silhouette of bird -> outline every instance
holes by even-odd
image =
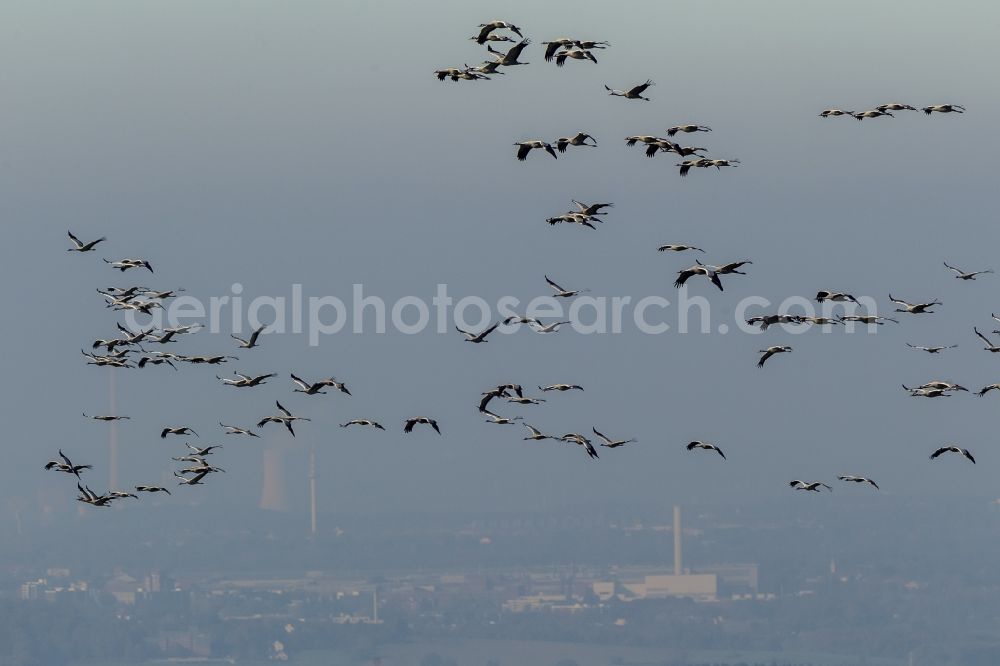
[[[106,415],[95,415],[89,416],[84,413],[83,414],[84,417],[100,421],[107,422],[123,420],[128,420],[131,418],[128,416]]]
[[[576,146],[597,147],[596,140],[590,135],[579,131],[578,133],[570,137],[561,137],[556,140],[556,147],[559,153],[565,153],[568,146]],[[586,142],[588,139],[595,142],[591,144]]]
[[[696,265],[679,271],[674,283],[674,287],[679,288],[684,285],[689,278],[699,275],[707,277],[720,291],[724,291],[721,281],[717,272],[705,266],[696,264]]]
[[[788,353],[792,351],[792,348],[788,346],[772,346],[758,352],[759,353],[763,354],[757,364],[757,368],[762,368],[767,360],[772,356],[779,353]]]
[[[554,158],[558,157],[555,150],[552,145],[544,141],[538,140],[527,140],[529,141],[516,142],[512,144],[519,147],[516,156],[519,161],[525,161],[529,153],[533,149],[543,149],[547,152]]]
[[[564,66],[567,59],[569,58],[577,60],[589,60],[596,64],[598,62],[595,55],[589,50],[575,48],[558,52],[555,56],[557,66],[562,67]]]
[[[138,492],[143,492],[154,493],[163,492],[169,495],[172,494],[167,488],[161,486],[141,485],[137,485],[134,489]]]
[[[722,265],[716,265],[704,264],[696,259],[696,264],[705,266],[720,275],[735,274],[745,275],[747,273],[737,270],[745,265],[749,265],[754,262],[747,260],[733,262]]]
[[[907,342],[906,345],[911,348],[919,350],[924,351],[931,354],[935,354],[939,353],[944,350],[948,349],[957,348],[958,344],[946,346],[920,346],[912,344]]]
[[[716,445],[698,440],[689,442],[686,446],[686,450],[691,451],[695,449],[709,450],[714,451],[724,459],[726,459],[726,457],[722,450]]]
[[[656,251],[663,252],[681,252],[689,250],[698,251],[704,253],[706,251],[698,247],[680,244],[669,244],[658,247]]]
[[[297,420],[310,421],[311,419],[292,415],[290,411],[283,407],[280,402],[276,401],[276,405],[281,414],[264,417],[256,424],[259,429],[265,424],[270,422],[277,423],[282,423],[294,438],[295,434],[292,423]]]
[[[917,109],[910,105],[899,103],[888,103],[886,104],[882,104],[876,107],[877,110],[882,111],[890,111],[911,110],[916,111]]]
[[[961,269],[950,265],[946,262],[943,262],[947,268],[956,273],[955,278],[968,281],[969,280],[975,280],[978,275],[995,273],[992,269],[977,271],[966,272]]]
[[[570,199],[572,203],[577,206],[579,215],[594,216],[606,215],[607,211],[603,213],[601,209],[605,208],[614,207],[614,203],[600,203],[586,204],[574,199]]]
[[[679,132],[684,133],[707,132],[711,132],[712,128],[701,125],[688,124],[686,125],[679,125],[671,127],[666,130],[667,135],[673,137]]]
[[[259,437],[259,435],[246,428],[238,427],[240,426],[227,425],[220,422],[219,425],[226,430],[225,434],[230,435],[243,435],[253,437]]]
[[[348,395],[351,395],[345,384],[332,377],[311,384],[292,373],[291,372],[290,377],[297,387],[292,391],[303,393],[307,395],[325,395],[327,392],[320,390],[327,387],[334,388]]]
[[[112,261],[105,258],[103,261],[122,272],[135,268],[145,267],[150,273],[153,273],[153,269],[148,261],[139,259],[124,259],[116,261]]]
[[[569,321],[558,321],[550,324],[544,325],[540,322],[536,322],[535,327],[535,333],[548,334],[558,332],[560,326],[572,323]]]
[[[478,44],[484,44],[493,30],[500,29],[508,29],[515,33],[519,37],[523,37],[520,28],[508,22],[500,20],[495,20],[488,23],[480,24],[481,31],[477,37]]]
[[[456,326],[456,330],[466,336],[466,341],[478,344],[479,343],[488,342],[485,338],[499,326],[500,322],[498,321],[479,333],[474,334],[468,331],[462,329]]]
[[[214,450],[223,448],[223,445],[213,445],[202,447],[193,446],[189,443],[185,443],[186,447],[194,453],[190,454],[200,458],[212,454]]]
[[[817,292],[815,299],[816,301],[821,303],[826,301],[841,302],[852,302],[856,304],[859,302],[857,300],[853,295],[841,292],[833,292],[822,290]]]
[[[596,450],[589,439],[577,433],[568,433],[559,438],[559,439],[563,441],[576,444],[584,448],[588,456],[592,459],[598,459],[599,457]]]
[[[941,301],[937,301],[922,303],[909,303],[900,299],[896,299],[889,293],[889,300],[893,303],[902,306],[902,308],[898,308],[894,311],[915,314],[930,314],[934,312],[928,309],[935,305],[941,305]]]
[[[249,349],[256,347],[258,338],[263,331],[265,330],[266,326],[261,326],[253,330],[249,338],[245,340],[232,333],[231,337],[240,343],[237,347]]]
[[[554,297],[569,298],[575,296],[581,293],[585,293],[589,289],[577,290],[569,290],[565,289],[550,279],[545,275],[544,279],[555,291]]]
[[[494,55],[499,65],[507,66],[525,65],[529,63],[519,61],[520,56],[525,47],[531,44],[530,39],[524,39],[512,47],[506,53],[502,53],[487,45],[488,52]]]
[[[338,425],[343,428],[354,425],[368,426],[380,430],[386,430],[383,426],[377,422],[367,419],[354,419],[344,423]]]
[[[82,470],[92,469],[93,465],[87,464],[76,465],[59,449],[58,454],[61,460],[53,460],[48,462],[44,467],[45,470],[55,470],[61,472],[72,474],[79,479]]]
[[[988,346],[983,349],[993,353],[1000,352],[1000,346],[994,345],[985,335],[978,331],[979,330],[974,326],[974,331],[976,335],[982,339]]]
[[[543,433],[534,427],[525,423],[521,425],[523,425],[529,430],[530,434],[529,436],[523,438],[523,440],[529,440],[538,441],[546,439],[558,439],[550,435],[543,434]]]
[[[485,40],[478,35],[467,38],[472,41],[475,41],[480,44],[487,42],[516,42],[517,40],[507,35],[499,35],[491,32],[486,35]]]
[[[976,465],[976,461],[972,454],[967,449],[954,445],[946,445],[937,449],[930,455],[930,459],[935,459],[945,453],[956,453],[962,455],[972,463]]]
[[[934,105],[923,107],[922,111],[927,115],[930,115],[935,112],[942,113],[963,113],[966,111],[965,107],[954,104],[943,104],[939,105]]]
[[[538,386],[539,389],[544,392],[553,391],[565,392],[571,390],[578,390],[582,391],[584,390],[582,386],[574,384],[566,384],[558,383],[545,386]]]
[[[627,99],[640,99],[646,101],[650,101],[649,98],[643,97],[642,94],[646,89],[654,84],[651,80],[647,79],[644,83],[635,86],[627,90],[621,90],[613,89],[605,85],[605,89],[609,91],[609,95],[614,96],[620,96]]]
[[[843,475],[836,477],[841,481],[858,483],[861,484],[867,484],[878,490],[880,489],[877,483],[871,479],[865,477],[850,475]]]
[[[95,240],[84,243],[72,233],[68,231],[67,234],[74,246],[71,248],[67,248],[67,251],[84,252],[93,251],[96,245],[106,240],[106,237],[101,237]]]
[[[235,379],[225,378],[216,375],[217,379],[226,385],[236,387],[253,387],[265,384],[267,379],[277,376],[275,372],[256,376],[245,375],[234,371]]]
[[[416,424],[424,424],[429,425],[440,435],[441,433],[437,421],[427,417],[420,416],[407,419],[404,424],[404,433],[411,433]]]
[[[483,413],[489,417],[486,422],[494,424],[507,425],[515,424],[519,420],[523,420],[523,417],[504,417],[487,410],[483,410]]]
[[[610,438],[593,428],[592,429],[594,434],[602,440],[600,445],[609,448],[616,448],[629,443],[634,443],[638,439],[632,438],[625,440],[615,440]]]
[[[890,111],[884,111],[877,109],[874,109],[850,114],[859,121],[861,121],[867,118],[876,118],[882,116],[895,117]]]
[[[208,470],[201,470],[189,478],[183,475],[183,473],[175,471],[174,476],[182,480],[177,485],[187,485],[191,486],[196,485],[203,485],[202,480],[211,472]]]
[[[899,325],[899,320],[888,317],[873,315],[838,315],[839,320],[843,322],[859,322],[868,325],[884,325],[884,322],[890,321]]]
[[[819,492],[820,487],[833,491],[832,487],[824,483],[818,481],[806,483],[800,480],[794,480],[788,483],[794,489],[804,490],[806,491]]]
[[[691,168],[706,168],[712,166],[712,160],[705,158],[696,158],[698,159],[686,160],[674,165],[679,167],[679,175],[683,177],[687,176]]]
[[[167,435],[193,435],[197,437],[200,436],[189,427],[183,426],[170,426],[162,428],[160,435],[161,438],[166,438]]]
[[[563,49],[575,45],[576,41],[568,38],[558,38],[550,41],[542,42],[542,44],[546,46],[544,54],[544,60],[547,62],[551,62],[556,53],[561,49]]]

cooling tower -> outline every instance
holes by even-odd
[[[109,437],[109,488],[114,489],[119,489],[118,480],[119,473],[118,464],[118,442],[117,421],[110,422]],[[109,368],[109,392],[110,410],[108,413],[112,415],[117,415],[117,395],[115,375],[115,368]]]
[[[310,448],[309,471],[310,512],[310,523],[311,537],[315,538],[317,530],[317,509],[316,486],[315,446]]]
[[[681,510],[679,506],[673,506],[673,513],[674,558],[674,575],[678,576],[682,575],[682,535]]]
[[[277,448],[263,449],[263,466],[262,489],[260,504],[260,509],[274,511],[288,511],[288,506],[285,491],[285,479],[283,450]]]

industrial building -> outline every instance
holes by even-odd
[[[674,506],[673,511],[673,538],[674,552],[672,573],[644,570],[621,570],[614,581],[595,581],[592,586],[593,594],[603,602],[615,598],[625,601],[674,597],[689,598],[699,601],[713,601],[722,596],[749,595],[754,598],[758,592],[758,573],[756,564],[728,564],[690,568],[683,567],[683,530],[680,506]]]

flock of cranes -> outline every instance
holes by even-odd
[[[893,111],[917,111],[917,108],[907,104],[897,103],[885,103],[871,109],[857,112],[834,108],[825,109],[818,115],[825,118],[829,117],[850,116],[860,121],[867,119],[885,116],[894,117]],[[955,104],[939,104],[922,107],[923,113],[927,115],[934,113],[965,113],[965,107]]]
[[[171,327],[158,330],[154,327],[133,331],[117,322],[118,337],[95,339],[90,345],[91,351],[81,350],[88,365],[125,369],[139,369],[167,364],[176,371],[184,364],[218,365],[240,360],[229,354],[193,355],[162,351],[153,348],[176,342],[182,337],[197,333],[198,327],[192,325]],[[131,491],[114,489],[98,494],[84,483],[82,475],[94,467],[90,464],[76,464],[60,449],[57,457],[44,465],[45,470],[70,474],[77,480],[78,501],[97,507],[110,507],[115,500],[139,497],[138,493],[172,493],[164,485],[136,484]],[[113,312],[136,311],[149,315],[154,309],[163,308],[163,302],[178,295],[183,289],[159,290],[136,285],[95,290],[104,298],[105,307]],[[215,443],[197,447],[185,441],[186,453],[170,460],[187,465],[171,472],[178,486],[202,486],[210,475],[225,472],[223,468],[208,462],[207,457],[224,447]],[[275,400],[276,413],[263,416],[253,427],[218,422],[223,434],[259,438],[258,430],[270,424],[280,424],[294,438],[297,422],[309,422],[311,418],[295,414],[279,400]],[[312,382],[290,371],[291,393],[312,396],[326,395],[331,391],[351,396],[346,383],[332,376]],[[214,375],[222,386],[247,389],[265,386],[280,375],[274,372],[255,374],[234,371],[231,376]],[[158,427],[159,439],[202,437],[191,425],[172,424]],[[259,347],[267,327],[261,326],[254,329],[247,339],[232,333],[233,345],[240,350],[252,350]],[[437,420],[426,416],[415,416],[403,420],[402,432],[411,434],[416,426],[426,426],[441,434]],[[144,259],[103,260],[121,273],[133,268],[144,268],[153,273],[151,265]],[[85,243],[68,231],[72,251],[82,253],[93,252],[98,245],[106,241],[105,236]],[[131,421],[128,415],[83,413],[84,418],[105,423]],[[340,424],[341,427],[359,426],[385,431],[385,427],[373,419],[357,418]],[[540,332],[554,332],[562,322],[546,325],[531,319]],[[499,323],[477,335],[466,334],[474,342],[482,342]],[[522,404],[536,404],[540,402],[522,397]]]
[[[682,178],[693,169],[739,167],[740,159],[719,159],[706,156],[707,147],[682,145],[674,140],[678,135],[708,134],[714,130],[706,125],[690,123],[668,127],[662,135],[631,135],[624,138],[627,146],[643,145],[648,159],[663,153],[673,153],[684,159],[676,165]],[[748,325],[758,325],[762,331],[774,325],[798,325],[831,326],[854,322],[879,327],[889,322],[900,324],[900,319],[855,310],[860,306],[858,299],[848,293],[821,290],[814,299],[820,303],[830,302],[853,306],[836,316],[813,316],[776,313],[752,317],[747,320]],[[497,20],[480,25],[481,31],[473,40],[480,44],[503,41],[515,42],[515,46],[503,55],[488,45],[488,52],[494,57],[492,74],[500,67],[528,64],[519,60],[531,42],[519,28],[508,22]],[[740,268],[753,264],[749,259],[717,265],[696,260],[693,265],[679,270],[673,286],[683,288],[692,278],[703,277],[720,291],[724,290],[722,276],[747,274]],[[533,138],[515,142],[517,160],[526,161],[533,150],[546,152],[555,160],[571,146],[597,147],[597,140],[584,131],[570,137],[562,137],[553,142]],[[609,43],[563,38],[543,41],[545,61],[556,60],[561,67],[567,58],[598,62],[591,50],[606,48]],[[585,204],[573,199],[576,209],[545,219],[549,225],[568,224],[596,230],[611,203]],[[821,117],[851,116],[859,121],[884,116],[893,117],[894,112],[919,110],[912,105],[895,102],[856,112],[832,107],[819,113]],[[517,402],[523,398],[520,388],[506,385],[484,392],[480,408],[489,418],[490,423],[511,424],[522,418],[501,416],[485,408],[495,397]],[[592,459],[599,456],[588,438],[573,432],[556,438],[525,423],[530,433],[528,440],[556,439],[582,445]],[[655,84],[650,78],[623,90],[603,84],[608,95],[629,100],[651,101],[646,92]],[[890,296],[889,301],[897,306],[896,312],[908,315],[932,314],[941,301],[911,302]],[[946,396],[965,388],[946,382],[930,382],[909,390],[913,396],[930,397]],[[762,368],[772,356],[793,352],[789,345],[771,345],[759,351],[758,368]],[[965,113],[965,107],[955,104],[937,104],[921,107],[924,114]],[[701,247],[685,244],[665,244],[656,249],[661,252],[677,253],[692,252],[707,253]],[[478,333],[459,329],[469,342],[480,343],[502,323],[497,321]],[[958,279],[970,281],[993,270],[967,271],[945,263]],[[568,290],[545,275],[545,280],[555,291],[555,297],[571,298],[586,290]],[[809,491],[832,488],[824,483],[795,480],[790,483],[791,488]],[[710,450],[727,459],[718,445],[692,440],[686,450]],[[544,332],[543,324],[531,318],[521,316],[504,319],[503,324],[529,324]],[[877,482],[864,476],[847,475],[837,477],[842,481],[866,484],[878,490]],[[912,348],[935,354],[958,345],[924,346],[906,343]],[[961,453],[974,462],[967,450],[950,445],[933,452],[932,459],[950,451]],[[612,440],[595,431],[603,446],[614,448],[634,440]],[[450,77],[456,81],[465,76],[451,74],[460,70],[448,69],[435,72],[440,80]],[[543,391],[581,389],[578,385],[561,384],[538,388]],[[974,328],[991,353],[1000,351],[1000,347]],[[1000,390],[999,383],[982,388],[978,395],[982,396],[994,389]],[[518,39],[496,32],[505,29],[514,32]],[[464,73],[482,73],[466,67]]]
[[[189,355],[155,349],[197,332],[193,325],[133,331],[117,323],[118,337],[94,339],[90,351],[81,350],[89,366],[134,369],[167,365],[177,372],[182,365],[219,365],[240,360],[231,354]],[[505,383],[482,391],[477,409],[490,425],[522,425],[527,431],[524,441],[550,440],[577,445],[591,459],[599,459],[598,447],[611,451],[636,442],[637,438],[616,439],[592,427],[593,437],[573,431],[560,435],[549,434],[525,421],[525,416],[506,416],[489,408],[501,402],[521,406],[540,406],[547,398],[527,396],[521,384]],[[500,69],[530,64],[521,59],[532,42],[517,25],[499,19],[479,25],[479,32],[468,39],[486,47],[487,59],[478,66],[450,67],[434,71],[439,81],[484,80],[506,73]],[[706,157],[707,147],[679,144],[674,137],[712,133],[712,127],[694,123],[669,126],[661,135],[632,135],[625,137],[626,146],[644,146],[648,159],[663,153],[674,153],[683,160],[675,165],[683,178],[693,169],[738,168],[741,160]],[[861,303],[849,293],[821,290],[814,300],[843,304],[845,311],[834,318],[776,313],[755,316],[746,321],[765,330],[774,325],[829,326],[853,322],[869,325],[900,324],[899,319],[854,311]],[[80,502],[104,508],[119,500],[138,497],[137,493],[172,493],[163,485],[135,484],[132,491],[112,489],[98,495],[82,480],[92,465],[76,463],[60,450],[57,457],[44,465],[44,469],[74,476]],[[157,290],[138,285],[97,289],[111,312],[137,312],[148,315],[183,289]],[[226,470],[207,461],[222,445],[195,446],[185,441],[187,452],[170,460],[187,466],[171,471],[179,486],[200,486],[212,475]],[[561,37],[543,42],[544,60],[562,67],[570,60],[599,63],[594,52],[609,48],[609,42]],[[517,160],[526,161],[534,150],[557,159],[572,148],[597,148],[598,140],[582,131],[550,141],[531,139],[514,142]],[[696,259],[694,265],[678,270],[674,286],[681,289],[693,278],[702,277],[722,292],[722,276],[747,275],[743,268],[754,263],[748,259],[713,265]],[[218,423],[225,436],[259,437],[257,430],[278,423],[294,438],[296,425],[311,422],[309,417],[297,415],[275,399],[276,413],[262,416],[253,427]],[[578,225],[595,231],[614,203],[586,203],[572,199],[575,209],[546,219],[546,223]],[[485,343],[499,325],[527,325],[539,333],[555,333],[569,321],[544,322],[519,314],[491,324],[479,332],[456,328],[470,344]],[[318,396],[333,392],[352,396],[345,383],[332,376],[312,382],[290,372],[291,395]],[[821,117],[850,116],[860,121],[918,109],[907,104],[891,103],[856,112],[835,108],[823,110]],[[275,372],[252,374],[234,371],[231,376],[215,375],[220,384],[234,388],[259,388],[280,375]],[[935,380],[916,387],[902,386],[912,397],[948,397],[968,389],[952,382]],[[608,95],[629,100],[652,101],[646,94],[655,83],[648,79],[623,90],[604,85]],[[889,295],[889,301],[898,306],[894,312],[910,315],[933,314],[940,301],[909,302]],[[103,259],[105,264],[122,274],[137,268],[155,274],[150,262],[142,258]],[[419,427],[443,434],[437,419],[422,415],[403,419],[402,432],[414,433]],[[232,334],[237,350],[258,349],[266,327],[255,328],[247,338]],[[201,437],[189,425],[160,425],[160,438]],[[69,232],[70,252],[90,253],[107,240],[104,236],[86,242]],[[728,460],[720,445],[697,439],[684,445],[687,452],[701,451],[718,454],[720,461]],[[572,299],[589,289],[567,288],[545,275],[544,279],[556,298]],[[584,386],[568,383],[555,383],[537,387],[541,394],[583,392]],[[772,356],[793,352],[789,345],[772,345],[760,350],[757,365],[761,369]],[[930,453],[931,460],[951,452],[976,463],[970,450],[949,443]],[[937,104],[920,108],[926,115],[964,113],[966,108],[955,104]],[[812,492],[834,489],[822,481],[790,480],[790,488]],[[355,418],[339,424],[341,428],[357,427],[385,431],[383,424],[369,418]],[[659,253],[707,252],[694,245],[674,243],[658,246]],[[945,263],[956,279],[973,281],[993,270],[967,271]],[[866,476],[840,475],[839,481],[867,485],[878,491],[880,485]],[[911,348],[935,355],[958,345],[927,346],[907,343]],[[89,419],[104,422],[131,420],[127,415],[83,415]],[[974,333],[986,343],[985,351],[998,352],[1000,348],[974,326]],[[1000,389],[1000,381],[976,392],[981,397]],[[492,46],[504,42],[514,44],[504,53]]]
[[[524,49],[531,44],[531,40],[523,37],[520,28],[508,22],[498,20],[479,25],[479,34],[469,37],[469,40],[486,46],[490,59],[473,68],[466,63],[462,68],[451,67],[435,71],[438,80],[450,79],[456,82],[460,80],[489,80],[489,75],[504,75],[498,68],[530,64],[519,61]],[[598,63],[594,50],[606,49],[610,44],[606,41],[584,40],[565,38],[558,38],[553,40],[541,43],[545,46],[544,59],[547,63],[554,61],[558,67],[563,67],[569,59]],[[492,44],[506,42],[515,44],[507,51],[503,52],[493,48]],[[500,30],[508,30],[519,38],[504,34]]]
[[[896,102],[886,104],[880,104],[873,109],[865,111],[846,111],[842,109],[826,109],[818,115],[822,118],[834,118],[838,116],[850,116],[859,120],[867,118],[877,118],[881,116],[888,116],[894,118],[893,111],[917,111],[916,107]],[[934,113],[965,113],[965,107],[957,104],[933,104],[920,109],[928,116]]]
[[[489,79],[491,75],[505,74],[498,68],[530,64],[519,60],[532,41],[524,36],[520,28],[506,21],[496,20],[481,25],[478,35],[468,38],[481,45],[486,44],[488,53],[492,58],[473,68],[467,64],[462,68],[450,67],[434,71],[438,80],[472,80]],[[672,152],[681,157],[693,157],[676,164],[680,176],[687,176],[692,168],[716,168],[719,172],[724,167],[736,167],[740,165],[740,159],[712,159],[701,154],[707,148],[692,146],[682,146],[668,138],[652,135],[635,135],[626,137],[626,145],[633,146],[640,142],[646,145],[646,155],[651,158],[661,152]],[[611,45],[606,41],[584,40],[562,37],[543,42],[545,61],[550,62],[554,59],[561,68],[568,59],[599,62],[592,51],[606,48]],[[597,141],[583,131],[571,137],[562,137],[551,143],[541,139],[530,139],[515,142],[517,160],[524,161],[533,149],[545,151],[555,159],[571,145],[596,147]],[[894,117],[893,111],[918,111],[917,107],[897,102],[881,104],[871,109],[860,111],[852,111],[836,108],[825,109],[818,115],[825,117],[851,116],[859,121],[883,116]],[[608,95],[625,99],[651,101],[644,93],[655,84],[651,79],[621,90],[603,84]],[[670,127],[664,133],[670,138],[680,133],[711,132],[711,127],[695,124],[684,124]],[[965,107],[955,104],[936,104],[922,107],[923,114],[944,113],[965,113]],[[490,42],[511,42],[515,45],[504,53],[493,48]],[[508,30],[517,35],[519,40],[496,31]],[[575,221],[584,226],[595,228],[586,221]],[[590,138],[594,144],[584,143]]]
[[[490,76],[506,74],[499,68],[530,64],[520,60],[526,48],[533,42],[528,38],[524,38],[520,28],[506,21],[496,20],[481,25],[479,34],[468,39],[487,46],[487,52],[492,58],[475,67],[466,64],[463,68],[451,67],[435,70],[438,81],[489,80]],[[646,156],[652,157],[661,152],[672,152],[681,157],[694,157],[676,164],[680,176],[687,176],[692,168],[716,168],[719,172],[724,167],[737,167],[740,163],[740,159],[712,159],[699,154],[707,149],[703,147],[682,146],[668,138],[652,135],[626,136],[627,145],[632,146],[641,141],[646,147]],[[545,62],[555,61],[558,67],[564,66],[568,59],[598,63],[594,51],[609,48],[609,42],[562,37],[543,42]],[[532,150],[547,152],[553,159],[558,159],[558,153],[565,153],[568,146],[597,147],[597,140],[585,132],[578,132],[572,136],[559,138],[552,142],[541,139],[528,139],[515,142],[517,159],[525,162]],[[656,84],[650,79],[625,89],[617,89],[604,84],[604,88],[610,96],[631,100],[652,101],[643,93]],[[711,127],[695,124],[674,125],[665,130],[666,137],[673,137],[679,133],[711,132]],[[550,218],[549,221],[572,222],[594,229],[589,219],[566,219]],[[491,43],[512,42],[513,46],[505,53],[494,49]],[[497,31],[507,30],[518,36],[518,40]],[[576,213],[559,217],[579,217]]]

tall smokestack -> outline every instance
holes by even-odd
[[[109,443],[109,487],[114,490],[119,489],[118,480],[118,443],[117,422],[112,420],[110,424]],[[110,415],[117,415],[116,385],[115,372],[115,368],[112,367],[108,369],[109,373],[109,389]]]
[[[275,511],[286,511],[288,508],[285,496],[284,481],[284,460],[282,455],[283,451],[278,448],[263,449],[263,483],[260,504],[260,509]]]
[[[315,443],[310,449],[309,470],[310,502],[310,521],[311,537],[315,540],[317,529],[317,512],[316,489]]]
[[[674,505],[673,510],[674,561],[674,575],[679,576],[682,574],[682,536],[681,513],[681,507]]]

